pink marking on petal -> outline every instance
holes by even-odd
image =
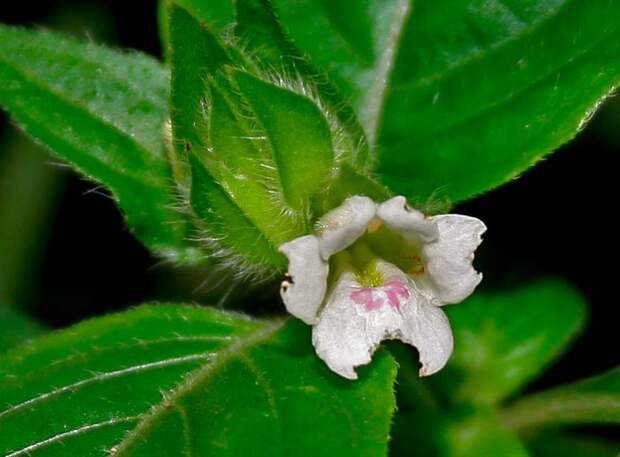
[[[353,291],[350,296],[352,300],[358,304],[364,305],[366,311],[372,311],[380,309],[383,304],[383,299],[379,297],[375,298],[374,293],[375,289],[371,288],[363,288]]]
[[[385,292],[388,298],[389,304],[395,309],[400,310],[400,297],[407,299],[410,297],[410,292],[408,287],[401,279],[395,278],[388,281],[384,287]]]

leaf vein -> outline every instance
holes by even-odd
[[[117,424],[134,422],[139,420],[139,416],[129,416],[131,417],[114,418],[106,421],[93,424],[89,424],[55,435],[43,440],[31,444],[19,450],[13,451],[7,454],[5,457],[18,457],[24,455],[30,455],[31,452],[61,441],[67,438],[70,438],[82,435],[86,433]]]
[[[385,103],[385,96],[388,86],[387,82],[394,67],[398,51],[398,43],[411,12],[411,4],[409,0],[402,0],[397,8],[389,28],[389,34],[386,45],[381,53],[372,84],[370,88],[367,106],[364,112],[362,122],[367,128],[368,141],[372,148],[376,141],[380,120]]]
[[[259,344],[271,336],[281,328],[285,321],[277,321],[250,334],[213,356],[212,362],[191,372],[170,394],[166,396],[163,402],[155,406],[147,413],[143,417],[137,427],[124,437],[117,447],[116,457],[126,455],[140,435],[149,431],[155,424],[162,414],[166,414],[170,406],[178,404],[183,395],[187,394],[198,385],[207,383],[212,380],[212,377],[225,367],[227,362],[240,356],[245,350],[254,345]]]
[[[243,364],[250,369],[250,370],[255,376],[258,382],[262,386],[267,398],[267,399],[271,413],[276,423],[278,439],[281,445],[283,436],[282,422],[278,411],[275,397],[273,389],[269,380],[261,370],[259,369],[254,360],[249,354],[243,352],[239,357]]]
[[[200,360],[208,360],[214,356],[210,353],[197,353],[179,357],[161,360],[154,362],[133,366],[119,370],[97,374],[93,377],[87,378],[71,384],[60,387],[10,407],[0,413],[0,420],[5,418],[35,404],[47,401],[56,396],[69,391],[75,392],[88,385],[111,379],[120,378],[132,374],[140,373],[145,371],[183,364]]]
[[[39,370],[21,374],[19,378],[14,378],[16,383],[21,383],[25,380],[29,380],[53,373],[61,369],[67,364],[75,361],[86,362],[94,358],[107,353],[136,348],[142,348],[147,349],[159,344],[178,343],[205,342],[230,341],[237,337],[236,335],[223,335],[219,336],[213,335],[199,335],[189,336],[177,335],[169,338],[160,338],[148,340],[141,340],[137,339],[132,343],[113,346],[101,347],[89,352],[75,352],[61,359],[55,360]]]

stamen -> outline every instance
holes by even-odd
[[[371,233],[375,232],[381,228],[382,224],[381,220],[375,217],[370,222],[367,229],[367,233]]]
[[[414,255],[410,257],[412,261],[412,265],[409,269],[409,274],[414,275],[420,275],[424,273],[425,271],[425,266],[424,266],[422,257],[418,255]]]

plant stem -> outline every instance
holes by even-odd
[[[503,410],[500,416],[501,420],[505,426],[514,431],[520,431],[534,427],[563,423],[577,424],[582,423],[620,423],[620,400],[617,395],[596,393],[575,396],[567,392],[565,395],[555,390],[529,396],[517,401]]]

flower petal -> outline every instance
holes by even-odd
[[[352,245],[367,229],[369,224],[376,214],[376,205],[370,198],[362,196],[353,196],[346,199],[342,205],[325,214],[317,223],[317,230],[319,234],[320,242],[320,252],[323,259],[326,260],[332,255]]]
[[[406,322],[405,328],[402,335],[399,339],[417,348],[421,365],[419,376],[430,376],[443,368],[451,356],[453,349],[453,337],[449,321],[444,312],[438,307],[432,305],[424,295],[417,291],[408,306],[403,306],[403,316]]]
[[[397,196],[379,205],[377,209],[377,217],[384,222],[389,229],[402,235],[410,241],[419,242],[428,242],[436,239],[438,235],[436,225],[422,213],[408,206],[405,197],[401,196]]]
[[[288,312],[310,325],[316,323],[318,311],[325,295],[329,270],[327,262],[322,259],[319,253],[319,239],[312,234],[295,239],[280,246],[279,250],[287,256],[289,261],[288,272],[289,278],[282,283],[280,293]]]
[[[376,296],[366,303],[354,300],[355,295],[370,289],[361,289],[351,273],[343,273],[332,291],[313,331],[313,341],[317,354],[335,372],[348,379],[358,379],[354,367],[369,363],[372,355],[383,339],[399,339],[418,348],[422,365],[420,376],[433,374],[444,366],[452,352],[453,344],[452,333],[447,319],[442,310],[431,305],[424,295],[417,290],[413,281],[392,265],[383,263],[383,271],[388,273],[386,285],[395,280],[408,287],[409,294],[398,294],[401,300],[399,306],[393,306],[394,291],[383,287],[372,289]]]
[[[481,235],[487,230],[483,222],[476,218],[467,216],[450,214],[431,217],[431,220],[436,223],[439,231],[439,238],[434,242],[424,245],[422,250],[426,263],[426,272],[422,280],[423,288],[430,288],[433,296],[443,304],[457,303],[462,301],[470,295],[482,279],[482,274],[477,272],[472,265],[475,250],[482,241]]]

